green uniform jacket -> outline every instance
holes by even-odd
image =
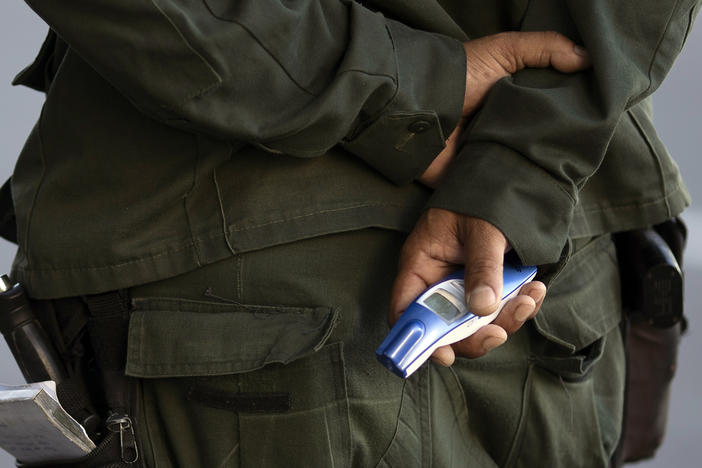
[[[525,263],[555,263],[571,237],[583,237],[657,223],[680,213],[689,202],[677,169],[653,130],[649,97],[663,79],[683,45],[699,4],[692,0],[491,1],[425,0],[324,1],[222,0],[26,0],[53,30],[36,60],[15,81],[47,92],[46,104],[16,166],[13,182],[20,248],[11,274],[39,298],[77,295],[125,287],[179,274],[242,252],[334,232],[379,227],[409,231],[424,206],[441,207],[487,219],[502,230]],[[458,120],[463,100],[466,63],[461,41],[505,30],[547,30],[559,30],[588,48],[594,63],[589,71],[566,76],[552,70],[526,70],[499,82],[470,122],[464,144],[441,187],[433,192],[414,181],[439,151]]]

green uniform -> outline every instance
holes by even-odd
[[[135,307],[130,328],[127,374],[143,377],[140,438],[144,458],[159,466],[400,466],[494,466],[536,466],[531,460],[552,460],[545,466],[605,466],[618,437],[623,379],[616,263],[608,233],[659,223],[680,213],[690,201],[676,167],[653,129],[649,96],[662,81],[683,44],[698,8],[698,1],[526,1],[390,0],[321,2],[134,0],[27,1],[53,28],[38,58],[15,81],[47,92],[47,102],[17,164],[12,183],[20,245],[12,274],[37,298],[56,298],[132,287]],[[426,205],[484,218],[502,230],[525,264],[565,264],[536,320],[485,359],[459,361],[451,370],[428,367],[404,385],[373,362],[373,351],[386,331],[384,319],[398,246]],[[593,69],[568,76],[551,70],[525,70],[496,84],[468,126],[462,148],[441,186],[434,192],[414,182],[438,152],[461,114],[466,67],[462,41],[503,30],[560,30],[589,49]],[[188,395],[202,387],[246,395],[275,392],[290,396],[289,403],[258,414],[239,400],[231,409],[216,408]]]

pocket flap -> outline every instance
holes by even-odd
[[[207,302],[167,298],[134,299],[134,310],[130,318],[126,370],[127,375],[139,377],[165,377],[218,375],[248,372],[272,363],[288,363],[320,348],[328,338],[337,321],[338,310],[326,307],[308,307],[266,306]]]
[[[564,347],[571,353],[586,347],[605,335],[621,321],[621,298],[618,268],[615,249],[611,237],[607,235],[595,239],[576,252],[550,287],[545,302],[534,320],[537,330],[548,339]]]

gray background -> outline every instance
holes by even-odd
[[[702,296],[702,209],[694,204],[685,217],[691,233],[687,251],[686,308],[690,323],[690,330],[682,344],[678,375],[674,383],[667,438],[656,459],[636,465],[644,468],[665,467],[698,467],[702,458],[702,405],[698,388],[702,382],[697,361],[702,354],[702,318],[699,314]],[[25,88],[10,86],[12,76],[32,60],[45,35],[46,27],[22,2],[15,1],[8,5],[4,5],[0,17],[0,176],[3,180],[11,174],[15,159],[37,117],[42,101],[42,95]],[[702,140],[702,99],[700,95],[700,74],[702,70],[702,27],[698,27],[692,32],[684,51],[664,84],[655,96],[656,122],[659,132],[682,169],[694,200],[702,199],[702,184],[698,181],[702,175],[702,162],[699,157]],[[0,340],[0,382],[8,384],[22,383],[22,378],[3,340]],[[8,272],[14,253],[14,246],[0,239],[0,273]],[[12,458],[0,449],[0,467],[13,466]]]

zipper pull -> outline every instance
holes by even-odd
[[[139,459],[138,449],[131,419],[127,414],[120,415],[120,414],[115,413],[107,419],[106,424],[108,430],[115,433],[119,432],[120,436],[121,459],[125,463],[130,464],[135,462]]]

